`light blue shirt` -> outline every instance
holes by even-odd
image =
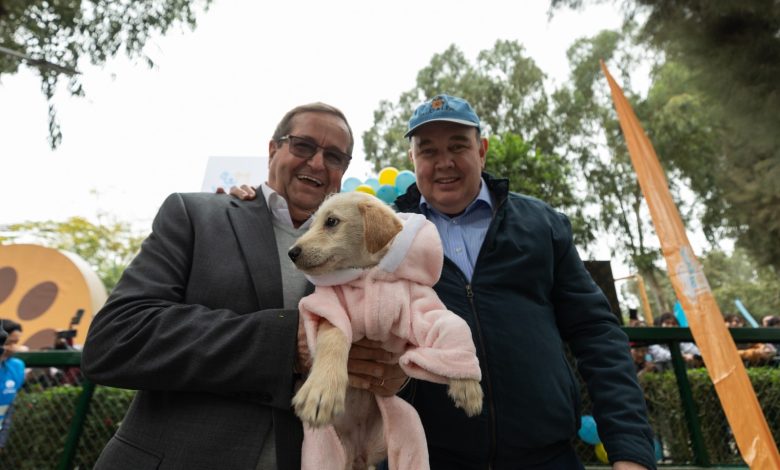
[[[471,282],[477,258],[493,216],[493,203],[485,182],[482,178],[480,190],[477,196],[459,216],[451,217],[438,211],[429,205],[423,195],[420,200],[420,207],[423,214],[436,225],[441,239],[445,256],[454,262],[463,273],[467,281]]]

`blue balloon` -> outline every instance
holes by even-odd
[[[370,186],[376,191],[379,189],[380,185],[379,180],[376,178],[371,177],[371,178],[366,179],[364,183],[365,184]]]
[[[342,192],[350,192],[355,190],[362,182],[359,178],[353,177],[349,177],[343,181],[342,188]]]
[[[397,192],[395,186],[386,184],[380,186],[376,193],[376,197],[377,197],[384,202],[390,204],[394,202],[397,196]]]
[[[413,184],[416,180],[415,174],[408,170],[403,170],[396,176],[395,184],[398,195],[403,195],[411,184]]]
[[[597,432],[597,428],[596,423],[593,417],[589,415],[583,415],[581,418],[581,426],[578,432],[578,436],[585,442],[591,445],[596,445],[601,442]]]

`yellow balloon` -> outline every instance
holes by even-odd
[[[381,186],[386,184],[392,186],[396,184],[395,183],[396,178],[399,173],[399,170],[393,167],[386,167],[380,171],[378,179]]]
[[[354,189],[354,191],[363,192],[374,196],[376,195],[376,191],[369,185],[365,184],[361,184]]]
[[[609,462],[607,453],[603,445],[603,443],[598,443],[594,448],[595,454],[598,460],[604,464],[608,464]]]

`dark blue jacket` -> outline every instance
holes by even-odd
[[[611,460],[631,460],[655,469],[652,434],[647,418],[644,398],[636,378],[626,335],[622,332],[603,293],[592,280],[576,251],[568,219],[541,201],[508,191],[508,181],[483,174],[493,197],[495,213],[478,256],[470,284],[452,261],[445,258],[442,276],[435,289],[448,308],[466,320],[472,331],[482,370],[485,399],[482,415],[472,418],[453,406],[444,386],[415,380],[406,393],[421,417],[425,430],[433,469],[512,469],[545,461],[567,449],[579,426],[580,408],[579,386],[566,358],[563,343],[568,343],[577,360],[578,370],[587,383],[598,431]],[[420,192],[414,184],[395,202],[399,211],[419,212]]]

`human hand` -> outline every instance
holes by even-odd
[[[295,365],[295,372],[305,375],[310,369],[312,364],[312,360],[307,341],[302,317],[299,314],[299,320],[297,334],[297,353]]]
[[[241,200],[250,201],[256,199],[257,193],[254,188],[243,183],[240,187],[232,186],[229,193],[231,196]]]
[[[616,461],[612,466],[612,470],[647,470],[646,467],[637,463],[629,461]]]
[[[381,343],[364,338],[353,344],[350,350],[348,361],[349,385],[353,387],[368,390],[375,394],[386,397],[393,396],[399,391],[407,381],[407,377],[398,364],[398,357],[394,354],[381,348]]]
[[[250,201],[256,199],[257,195],[256,190],[252,187],[243,183],[240,187],[235,186],[231,186],[229,193],[233,197],[242,200],[246,200]],[[226,194],[225,188],[221,187],[217,187],[216,194]]]

